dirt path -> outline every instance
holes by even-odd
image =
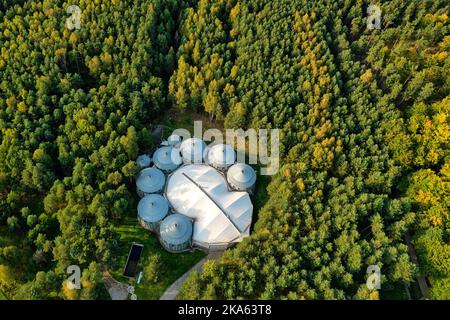
[[[210,252],[206,257],[201,260],[172,284],[164,293],[160,298],[160,300],[175,300],[175,299],[179,292],[181,286],[184,282],[191,272],[196,271],[198,272],[202,270],[204,263],[209,260],[215,260],[219,259],[222,255],[224,251],[213,251],[215,252]]]
[[[414,249],[414,247],[411,241],[411,237],[408,235],[406,235],[405,238],[408,248],[409,254],[411,258],[412,262],[418,266],[418,259]],[[423,298],[427,298],[428,296],[428,286],[424,276],[418,276],[417,278],[420,290],[423,297]]]

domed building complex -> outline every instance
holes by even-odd
[[[221,249],[228,247],[234,243],[239,242],[245,237],[249,235],[250,226],[252,221],[253,205],[247,192],[233,192],[229,190],[225,177],[213,167],[205,164],[190,164],[182,167],[168,177],[165,194],[174,210],[194,220],[193,244],[208,250]]]
[[[156,150],[153,156],[154,167],[143,169],[137,179],[138,192],[142,198],[138,206],[138,219],[143,227],[158,234],[161,243],[168,251],[179,252],[197,247],[207,251],[223,250],[241,241],[250,234],[250,229],[252,221],[253,206],[249,193],[253,192],[256,180],[256,172],[249,166],[244,164],[236,163],[236,153],[230,145],[218,144],[209,149],[203,140],[195,138],[184,140],[177,149],[176,144],[163,146]],[[175,136],[172,141],[180,142]],[[161,193],[161,195],[148,193]]]

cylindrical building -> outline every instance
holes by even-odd
[[[136,180],[137,192],[141,198],[148,194],[155,193],[159,193],[163,190],[165,183],[165,177],[162,171],[154,167],[149,167],[151,168],[146,168],[141,171],[138,176]]]
[[[168,216],[161,222],[160,227],[160,241],[163,247],[167,250],[173,252],[180,252],[190,248],[191,245],[193,229],[191,220],[185,216],[180,214],[173,214]]]
[[[230,145],[226,144],[217,144],[210,148],[209,150],[207,159],[209,164],[217,169],[222,171],[226,171],[230,166],[234,164],[236,159],[236,155],[234,149]]]
[[[141,169],[149,167],[151,165],[152,159],[146,154],[142,154],[137,157],[136,162]]]
[[[203,140],[196,138],[189,138],[181,143],[180,148],[181,153],[184,164],[198,163],[202,163],[205,157],[207,156],[208,148],[206,144]]]
[[[252,167],[246,164],[242,163],[236,163],[229,168],[227,172],[227,180],[230,186],[235,190],[242,191],[246,191],[250,193],[253,193],[255,186],[256,178],[256,174]]]
[[[157,194],[151,194],[145,196],[139,201],[137,209],[138,213],[138,219],[140,223],[144,228],[148,230],[156,233],[159,231],[159,227],[162,220],[167,216],[169,209],[168,200],[161,195]]]
[[[167,140],[169,146],[176,147],[178,147],[181,143],[181,137],[179,135],[173,134],[169,136]]]
[[[178,150],[170,146],[166,146],[160,148],[156,150],[153,156],[153,160],[156,167],[167,173],[174,171],[181,163],[181,158]]]

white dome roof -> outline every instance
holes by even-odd
[[[146,154],[144,154],[137,157],[136,162],[141,168],[145,168],[150,166],[152,159]]]
[[[172,245],[179,245],[185,243],[191,239],[192,233],[192,222],[186,217],[180,214],[173,214],[166,217],[162,222],[160,226],[160,236],[162,240]]]
[[[169,146],[174,146],[174,147],[180,144],[181,142],[181,137],[179,135],[173,134],[174,135],[170,135],[167,140]]]
[[[154,154],[153,159],[155,166],[164,171],[172,171],[176,169],[181,163],[181,158],[178,150],[169,146],[165,146],[167,147],[162,147],[156,150]]]
[[[169,208],[167,199],[162,196],[158,194],[151,194],[145,196],[139,201],[137,209],[139,217],[143,220],[147,222],[156,222],[161,220],[167,215]]]
[[[153,193],[161,191],[163,189],[165,182],[165,177],[162,171],[156,168],[152,167],[148,168],[142,170],[139,174],[137,178],[136,183],[138,189],[145,193]]]
[[[249,235],[249,231],[252,219],[253,207],[249,196],[247,192],[243,192],[229,191],[227,183],[223,175],[209,165],[203,164],[192,164],[181,167],[168,177],[166,192],[166,196],[174,210],[194,220],[193,242],[200,246],[217,245],[242,241],[240,240]]]
[[[209,152],[208,153],[208,162],[214,166],[227,167],[231,166],[235,162],[236,158],[236,155],[234,150],[230,145],[226,144],[217,144],[210,148]]]
[[[183,159],[184,163],[201,163],[207,154],[208,148],[203,140],[196,138],[189,138],[181,143],[180,149]]]
[[[236,163],[230,167],[227,173],[227,178],[229,183],[237,187],[242,190],[250,188],[255,184],[256,180],[256,174],[252,167],[246,164],[242,163]]]

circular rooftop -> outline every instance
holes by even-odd
[[[170,172],[176,169],[181,163],[181,158],[178,150],[170,146],[166,146],[160,148],[156,150],[154,154],[153,159],[155,166],[164,171]]]
[[[173,134],[169,136],[167,140],[169,146],[174,146],[172,147],[178,146],[181,142],[181,137],[179,135]]]
[[[167,215],[169,210],[168,201],[162,195],[156,194],[152,194],[144,196],[139,202],[137,209],[139,217],[146,222],[156,222],[161,220]]]
[[[256,174],[252,167],[246,164],[242,163],[236,163],[230,167],[227,173],[227,178],[229,183],[234,186],[241,190],[245,190],[253,187],[256,181]]]
[[[173,214],[166,217],[162,222],[160,226],[160,236],[162,240],[172,245],[180,245],[190,241],[192,234],[192,222],[186,217],[180,214]]]
[[[164,187],[165,181],[165,177],[162,171],[156,168],[152,167],[148,168],[142,170],[139,174],[136,181],[137,188],[141,191],[145,193],[151,193],[160,192]]]
[[[144,154],[137,157],[136,162],[137,163],[139,167],[144,168],[149,167],[151,163],[151,158],[146,154]]]
[[[183,161],[186,163],[201,163],[207,154],[208,147],[204,141],[200,139],[196,138],[189,138],[181,143],[180,147],[180,151],[182,155]]]
[[[227,168],[235,163],[236,157],[235,151],[230,145],[226,144],[217,144],[210,148],[208,154],[208,162],[212,165],[216,167],[223,168]]]

